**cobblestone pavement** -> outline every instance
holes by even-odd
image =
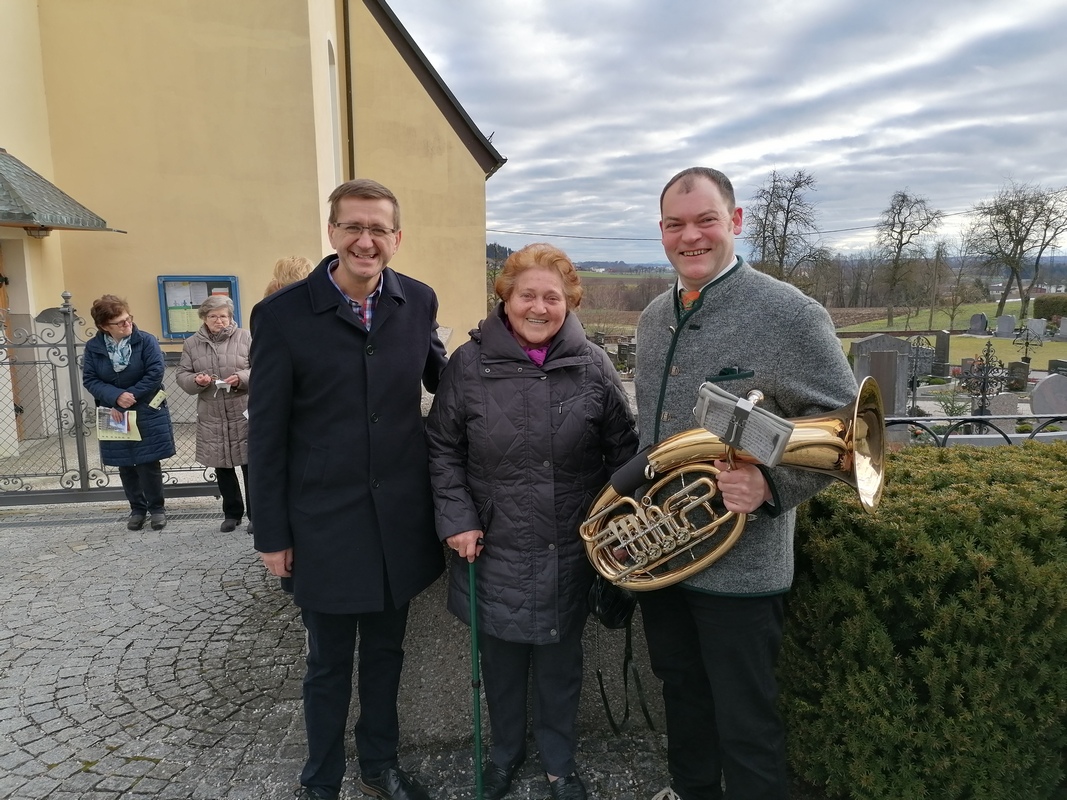
[[[168,500],[169,524],[163,532],[125,530],[126,509],[116,503],[0,509],[0,547],[5,571],[0,584],[0,797],[15,800],[185,800],[235,800],[292,797],[305,753],[300,697],[305,637],[295,607],[262,568],[242,527],[234,534],[219,534],[219,508],[211,498]],[[444,585],[440,581],[413,603],[401,697],[402,765],[424,783],[438,800],[473,798],[469,631],[444,611]],[[595,631],[587,628],[587,674],[581,717],[580,770],[594,798],[625,800],[646,798],[667,784],[663,737],[636,726],[622,738],[610,735],[594,675],[599,656],[613,698],[621,708],[621,632]],[[531,753],[509,798],[541,798],[549,795],[531,743]],[[353,760],[341,798],[358,798]],[[637,653],[645,681],[655,696],[655,684],[642,653]]]

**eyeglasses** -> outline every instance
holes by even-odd
[[[133,317],[131,315],[118,320],[114,320],[108,323],[105,323],[105,327],[124,327],[133,325]]]
[[[334,227],[342,230],[347,234],[356,238],[361,237],[364,231],[368,231],[372,238],[384,238],[396,233],[398,229],[387,228],[380,226],[365,226],[358,223],[333,223]]]
[[[204,319],[211,321],[229,321],[232,317],[228,314],[221,315],[219,314],[208,314]]]

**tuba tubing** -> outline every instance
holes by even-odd
[[[741,537],[748,517],[725,510],[718,492],[714,461],[733,456],[735,462],[760,463],[747,451],[731,448],[717,436],[701,428],[684,431],[646,449],[621,468],[594,501],[579,531],[589,559],[598,573],[611,582],[634,591],[653,590],[674,584],[702,571],[726,554]],[[855,401],[837,411],[789,420],[795,425],[779,465],[820,473],[853,486],[865,511],[874,512],[880,500],[884,481],[885,422],[881,395],[876,381],[868,376],[861,384]]]

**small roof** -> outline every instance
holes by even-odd
[[[11,155],[4,149],[0,147],[0,226],[19,227],[36,230],[50,229],[110,231],[105,220],[86,208],[36,172]]]

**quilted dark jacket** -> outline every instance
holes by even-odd
[[[158,341],[152,334],[142,331],[135,326],[131,334],[131,357],[128,367],[119,373],[114,370],[104,342],[104,334],[100,332],[86,344],[83,360],[83,385],[93,396],[97,406],[114,408],[119,395],[129,390],[138,401],[129,409],[137,412],[137,424],[141,437],[141,441],[103,441],[99,442],[102,464],[114,466],[132,466],[169,458],[176,453],[169,408],[165,400],[158,410],[147,405],[163,386],[165,363]]]
[[[438,535],[442,539],[469,530],[484,530],[485,548],[476,562],[479,629],[507,641],[540,644],[553,643],[586,619],[586,596],[593,574],[577,531],[587,509],[612,472],[635,452],[637,444],[633,418],[617,373],[604,351],[588,342],[575,315],[568,314],[541,367],[533,363],[505,327],[502,303],[450,358],[429,415],[428,433]],[[468,561],[454,558],[450,568],[448,610],[469,624]]]

